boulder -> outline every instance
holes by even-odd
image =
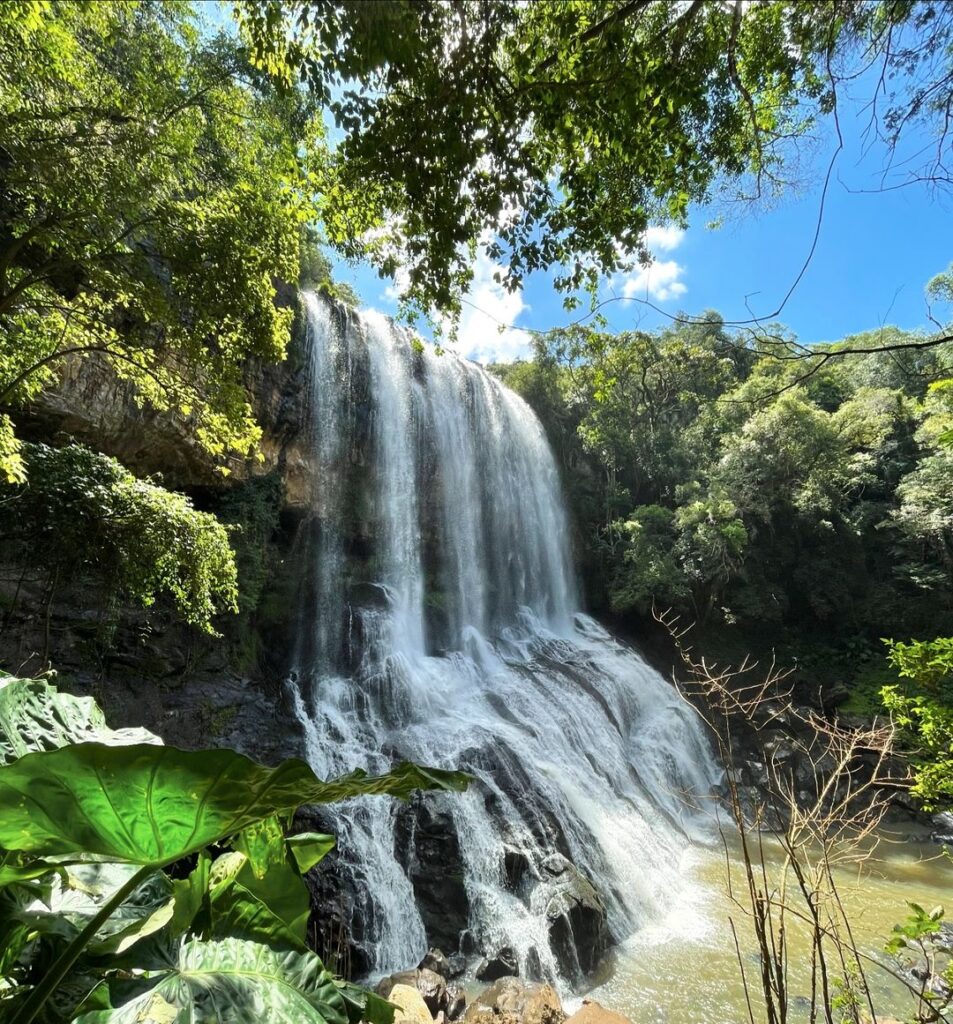
[[[623,1015],[605,1008],[595,1001],[585,1000],[582,1007],[567,1019],[566,1024],[632,1024],[629,1018]]]
[[[486,1024],[491,1020],[498,1024],[505,1024],[510,1021],[518,1021],[522,1024],[561,1024],[566,1019],[559,997],[551,985],[523,981],[515,977],[503,977],[476,996],[468,1008],[465,1019],[466,1024]]]
[[[515,951],[510,947],[502,947],[494,955],[484,958],[478,966],[475,972],[476,980],[491,982],[509,976],[514,976],[518,974],[518,961]]]
[[[418,965],[418,969],[426,969],[431,970],[445,979],[455,976],[451,974],[451,965],[448,959],[440,949],[432,948],[427,953]]]
[[[399,984],[415,988],[417,987],[417,970],[396,972],[381,979],[377,984],[374,991],[383,998],[388,999],[393,988]]]
[[[431,1015],[435,1017],[440,1012],[446,1012],[449,1006],[449,999],[446,980],[435,972],[427,968],[420,968],[415,970],[394,973],[380,980],[375,988],[376,993],[385,999],[391,999],[391,995],[395,988],[402,986],[413,988],[420,994]]]
[[[447,985],[445,979],[434,971],[427,968],[421,968],[416,971],[416,986],[434,1018],[439,1012],[447,1010],[449,1003]]]
[[[448,1004],[446,1014],[448,1021],[456,1021],[464,1015],[467,1007],[467,1000],[465,992],[460,988],[456,986],[452,986],[448,988]]]
[[[531,983],[526,985],[520,1015],[523,1024],[561,1024],[567,1019],[559,997],[552,985]]]
[[[433,1018],[423,998],[416,988],[405,984],[396,984],[391,988],[387,997],[389,1001],[398,1007],[394,1017],[394,1024],[433,1024]]]
[[[455,952],[461,948],[462,933],[466,930],[469,916],[469,900],[464,882],[465,867],[453,818],[448,806],[438,798],[424,801],[418,797],[402,807],[398,817],[396,833],[398,855],[406,870],[414,889],[415,899],[425,927],[428,941],[441,949]]]

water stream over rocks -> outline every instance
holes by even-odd
[[[320,776],[331,777],[359,767],[382,772],[397,758],[470,771],[479,781],[464,795],[428,797],[407,808],[380,797],[343,804],[331,820],[355,902],[352,928],[369,974],[414,966],[432,943],[449,953],[511,957],[522,975],[551,979],[565,992],[586,975],[610,942],[624,940],[660,915],[680,886],[679,859],[706,820],[705,799],[720,775],[697,722],[668,684],[633,651],[579,610],[569,547],[569,530],[556,466],[539,422],[523,401],[477,365],[420,346],[411,335],[376,313],[348,314],[312,294],[305,294],[314,456],[313,511],[302,571],[304,585],[288,686],[307,739],[307,755]]]

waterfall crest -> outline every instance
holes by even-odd
[[[679,889],[679,856],[703,816],[685,795],[707,796],[718,774],[697,722],[657,672],[578,609],[565,514],[555,462],[539,422],[525,403],[478,366],[449,354],[437,355],[378,313],[347,314],[311,293],[302,296],[307,332],[315,470],[311,540],[289,684],[314,768],[324,778],[359,768],[383,772],[397,757],[470,771],[479,781],[463,796],[426,798],[452,827],[463,877],[443,880],[461,888],[466,917],[459,940],[465,953],[512,948],[522,972],[549,978],[565,989],[588,968],[559,919],[565,909],[543,882],[570,862],[578,885],[595,887],[611,936],[620,940],[658,913]],[[414,817],[383,797],[343,804],[332,822],[359,902],[367,967],[374,974],[417,964],[432,938],[419,882],[411,869]]]

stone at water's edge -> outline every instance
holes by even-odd
[[[403,984],[397,984],[391,989],[387,998],[399,1008],[395,1013],[394,1024],[433,1024],[433,1018],[422,996],[415,987]]]
[[[550,943],[562,970],[572,981],[579,983],[594,970],[609,944],[609,935],[604,904],[592,883],[564,856],[555,852],[543,861],[540,879],[531,890],[529,897],[529,908],[544,915],[549,924]]]
[[[482,960],[476,969],[475,976],[477,980],[491,982],[504,977],[513,976],[519,974],[516,952],[510,947],[503,947],[494,954]]]
[[[607,1009],[596,1002],[587,1000],[579,1010],[567,1019],[566,1024],[633,1024],[629,1018],[621,1014]]]
[[[435,1019],[441,1013],[449,1020],[453,1020],[462,1013],[466,1001],[460,1002],[459,993],[455,988],[452,992],[448,989],[445,977],[435,971],[425,967],[413,970],[395,973],[384,978],[377,984],[375,992],[383,998],[391,1000],[391,993],[400,986],[411,987],[419,993],[430,1013]]]
[[[931,834],[932,841],[939,844],[953,844],[953,812],[941,812],[933,816],[931,820],[933,827]]]
[[[464,1018],[465,1024],[509,1024],[514,1021],[523,1024],[563,1024],[566,1018],[558,995],[551,985],[523,981],[515,977],[503,977],[479,994],[470,1005]]]

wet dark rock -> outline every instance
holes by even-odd
[[[465,956],[461,953],[451,955],[447,958],[448,968],[448,974],[446,975],[448,979],[455,979],[464,975],[467,967],[467,961]]]
[[[449,1005],[448,991],[446,981],[443,977],[432,970],[423,967],[416,972],[416,985],[424,1000],[433,1015],[441,1011],[446,1011]]]
[[[464,882],[464,863],[451,812],[439,799],[432,796],[426,799],[417,798],[403,809],[397,823],[396,836],[398,855],[404,864],[413,887],[418,908],[425,927],[428,942],[442,950],[473,952],[477,950],[464,948],[462,935],[468,926],[469,902]]]
[[[418,969],[427,969],[439,975],[445,979],[452,977],[449,960],[439,948],[431,948],[418,965]]]
[[[335,849],[305,875],[305,882],[309,891],[311,910],[308,925],[308,936],[312,937],[313,947],[326,965],[333,965],[336,971],[345,976],[359,977],[367,974],[373,967],[371,952],[371,937],[366,934],[366,926],[359,897],[350,868],[339,849]],[[293,826],[295,831],[328,832],[331,824],[315,808],[303,808],[296,813]]]
[[[569,860],[560,854],[551,854],[541,865],[541,877],[532,889],[529,899],[530,909],[535,913],[544,915],[550,924],[549,933],[550,944],[562,972],[575,983],[580,982],[592,972],[607,949],[610,941],[605,905],[593,885]]]
[[[503,947],[491,956],[484,958],[478,966],[475,972],[476,979],[482,981],[494,981],[509,976],[514,976],[519,973],[518,960],[515,951],[510,947]]]
[[[347,596],[348,603],[356,607],[385,609],[389,607],[391,602],[386,590],[381,584],[372,582],[354,582],[348,587]]]
[[[941,844],[949,844],[953,845],[953,812],[943,812],[934,815],[931,820],[932,827],[931,836],[932,841]]]
[[[464,1015],[467,1007],[467,1000],[465,992],[457,986],[452,986],[448,988],[448,996],[447,1019],[454,1022]]]
[[[530,863],[526,854],[521,849],[505,848],[503,866],[505,883],[510,891],[516,891],[530,870]]]

